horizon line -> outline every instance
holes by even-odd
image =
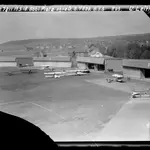
[[[148,33],[144,33],[130,34],[121,34],[117,35],[103,36],[87,37],[76,38],[70,37],[72,38],[67,37],[69,38],[62,38],[56,37],[58,38],[54,37],[56,38],[49,37],[45,38],[32,38],[30,39],[31,38],[27,39],[15,40],[10,40],[3,42],[0,43],[0,45],[5,43],[19,41],[31,40],[35,40],[48,39],[84,39],[97,38],[113,37],[122,36],[129,36],[127,35],[132,36],[137,35],[150,34],[150,32],[146,32]]]

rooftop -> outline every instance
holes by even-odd
[[[137,59],[123,59],[123,66],[131,67],[140,68],[150,69],[150,60],[145,60],[141,59],[135,60]]]

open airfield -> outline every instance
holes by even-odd
[[[16,115],[28,120],[38,126],[48,134],[54,140],[72,140],[89,133],[94,132],[99,132],[103,127],[110,119],[128,99],[128,94],[126,93],[114,91],[105,87],[99,86],[95,84],[89,83],[85,81],[87,79],[100,78],[102,74],[94,74],[87,76],[78,77],[78,76],[63,77],[59,79],[44,79],[44,73],[41,71],[38,73],[30,75],[26,74],[19,74],[12,76],[4,76],[1,70],[0,83],[1,92],[0,90],[1,99],[0,106],[1,111]]]
[[[17,74],[13,76],[6,76],[3,68],[0,71],[0,93],[1,97],[0,104],[0,110],[4,112],[10,113],[25,119],[38,126],[44,131],[55,141],[83,141],[87,140],[91,141],[95,139],[96,140],[102,140],[101,132],[105,134],[107,125],[114,117],[117,114],[124,104],[128,102],[130,95],[129,90],[123,89],[125,90],[119,90],[116,87],[120,86],[122,86],[120,83],[115,87],[109,87],[110,85],[105,82],[104,74],[100,73],[92,73],[86,76],[76,76],[64,77],[57,79],[45,79],[43,71],[29,75],[30,74]],[[103,82],[106,83],[105,86],[101,83]],[[104,133],[101,131],[105,131]]]

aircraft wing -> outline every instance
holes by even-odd
[[[56,73],[54,72],[45,72],[44,74],[50,75],[54,75]]]
[[[55,72],[55,74],[63,74],[63,72]]]
[[[118,78],[122,78],[124,76],[119,74],[118,74],[114,74],[111,76]]]
[[[77,75],[86,75],[88,73],[78,72]]]

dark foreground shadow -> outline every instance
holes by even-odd
[[[17,148],[21,149],[26,148],[30,149],[31,148],[42,148],[43,150],[53,148],[57,148],[57,144],[46,134],[38,127],[27,121],[18,117],[2,112],[0,112],[0,143],[1,147],[3,144],[5,150],[7,146],[15,149]]]

